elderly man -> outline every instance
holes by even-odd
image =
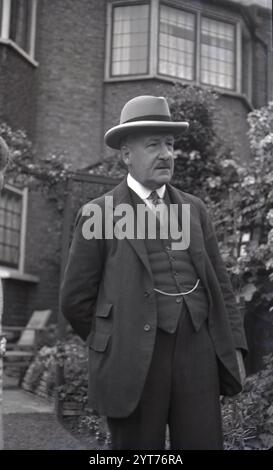
[[[89,213],[86,206],[78,217],[61,292],[62,311],[77,333],[85,340],[89,348],[89,404],[107,419],[114,449],[164,449],[167,424],[169,428],[170,449],[219,449],[223,448],[219,396],[237,394],[242,388],[238,359],[243,370],[241,352],[247,349],[241,316],[238,311],[228,276],[220,255],[215,234],[204,204],[200,199],[176,189],[170,183],[174,168],[174,138],[186,130],[188,122],[172,122],[168,105],[164,97],[139,96],[126,103],[121,113],[120,124],[110,129],[105,136],[105,141],[110,147],[121,151],[122,158],[128,169],[128,177],[111,191],[93,202],[105,214],[109,197],[113,202],[113,217],[102,217],[102,236],[86,237],[84,228]],[[143,236],[120,237],[115,230],[113,237],[109,236],[109,225],[118,225],[118,217],[127,206],[133,208],[136,222],[138,207],[144,205],[149,213],[157,214],[157,209],[162,208],[166,216],[176,204],[178,217],[177,223],[184,234],[180,214],[183,204],[190,208],[190,217],[186,220],[190,243],[179,248],[173,243],[170,220],[156,216],[156,232],[151,238],[145,226]],[[160,228],[163,222],[168,231],[163,238]]]

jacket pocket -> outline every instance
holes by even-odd
[[[110,315],[113,305],[111,304],[104,304],[96,310],[95,314],[95,318],[94,331],[100,333],[106,334],[111,333],[112,329],[112,323],[113,325],[112,316]]]
[[[97,351],[101,351],[105,350],[109,338],[112,332],[112,320],[110,315],[111,309],[112,311],[113,304],[103,304],[95,310],[95,314],[93,318],[91,331],[90,331],[89,335],[86,340],[86,345]]]
[[[113,304],[105,304],[101,306],[96,310],[95,316],[98,317],[105,318],[109,317],[111,310],[113,306]]]
[[[105,333],[97,331],[92,335],[90,337],[88,343],[89,348],[93,349],[95,351],[99,352],[103,352],[105,351],[111,335],[110,333]]]

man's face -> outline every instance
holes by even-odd
[[[154,133],[142,132],[128,137],[127,142],[121,147],[122,157],[127,166],[130,173],[135,179],[145,186],[151,189],[155,189],[170,181],[172,177],[174,169],[174,135],[163,132]]]

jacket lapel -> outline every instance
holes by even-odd
[[[149,261],[145,244],[144,239],[134,237],[132,238],[126,238],[124,240],[126,244],[126,240],[132,247],[136,253],[139,258],[142,262],[147,270],[151,278],[153,277]],[[134,208],[129,189],[125,178],[115,189],[113,193],[114,197],[113,205],[115,211],[116,206],[120,204],[128,204]],[[137,219],[136,214],[134,209],[134,227],[137,228]],[[115,212],[113,218],[114,225],[121,218],[115,215]]]

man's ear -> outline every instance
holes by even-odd
[[[121,157],[126,166],[128,166],[130,163],[130,151],[129,147],[125,144],[123,144],[120,149],[121,155]]]

